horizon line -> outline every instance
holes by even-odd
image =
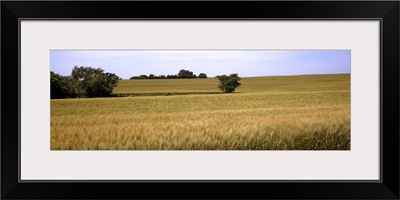
[[[352,73],[336,73],[332,74],[305,74],[287,75],[270,75],[252,76],[244,76],[240,78],[248,78],[265,77],[277,77],[298,76],[308,76],[325,75],[345,75],[349,74],[350,75]],[[200,79],[215,78],[215,75],[214,77],[200,78],[174,78],[177,79]],[[146,79],[121,79],[124,80],[148,80]],[[159,79],[147,79],[150,80],[161,80]],[[229,75],[227,74],[226,74],[224,75]]]

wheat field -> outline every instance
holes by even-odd
[[[238,88],[236,92],[229,94],[224,94],[218,91],[216,80],[212,78],[202,79],[133,80],[121,80],[119,84],[113,91],[117,94],[124,94],[128,97],[80,99],[63,99],[51,100],[51,150],[350,150],[350,74],[340,74],[338,75],[316,75],[273,77],[260,77],[242,78],[242,86]],[[144,96],[136,96],[144,93],[152,95]],[[172,93],[165,97],[164,93]]]

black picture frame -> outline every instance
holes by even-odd
[[[241,199],[399,199],[399,23],[400,1],[238,1],[172,1],[69,1],[1,1],[1,8],[1,195],[1,199],[172,199],[201,199],[210,198]],[[19,118],[20,110],[18,74],[19,62],[19,23],[21,18],[26,19],[171,19],[183,20],[244,19],[334,19],[338,20],[357,19],[381,19],[381,158],[381,181],[340,181],[336,182],[312,181],[163,181],[121,182],[71,181],[49,182],[19,182]]]

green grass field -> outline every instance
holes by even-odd
[[[118,86],[114,89],[114,93],[132,97],[80,99],[69,99],[51,100],[51,150],[58,150],[350,150],[350,74],[340,74],[338,75],[318,75],[242,78],[242,85],[234,93],[226,94],[219,91],[217,87],[218,83],[216,79],[175,79],[153,80],[121,80]],[[165,96],[168,92],[173,95]]]
[[[313,91],[350,90],[350,74],[339,74],[337,75],[304,75],[300,76],[258,77],[242,78],[241,84],[244,84],[235,91],[239,93],[272,92]],[[114,90],[114,93],[129,94],[152,93],[201,93],[221,93],[217,87],[219,81],[211,77],[206,79],[165,79],[121,80],[118,85]]]

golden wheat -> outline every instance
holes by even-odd
[[[244,79],[242,83],[247,82],[248,89],[244,83],[242,91],[255,91],[229,94],[162,96],[109,98],[51,100],[51,150],[58,150],[285,150],[313,149],[318,150],[350,150],[350,100],[349,79],[332,79],[332,74],[328,80],[334,80],[327,84],[323,77],[315,76],[317,81],[286,80],[290,85],[297,81],[297,87],[310,88],[302,90],[286,90],[287,85],[280,85],[281,89],[269,90],[261,86],[260,78],[254,80]],[[157,91],[156,85],[152,90],[149,86],[147,91]],[[276,80],[282,83],[286,81]]]

